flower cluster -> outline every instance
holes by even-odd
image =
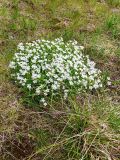
[[[69,93],[73,92],[78,92],[82,90],[89,90],[96,89],[102,87],[102,80],[101,71],[95,67],[95,63],[89,59],[90,58],[82,53],[84,47],[78,45],[77,41],[69,41],[65,43],[62,38],[58,38],[52,41],[41,39],[43,40],[37,40],[30,43],[25,43],[27,44],[20,43],[17,48],[17,52],[16,52],[12,61],[10,62],[11,74],[15,81],[17,83],[30,92],[40,97],[40,101],[46,106],[48,101],[46,101],[47,97],[56,96],[59,94],[63,95],[64,99],[66,99]],[[108,81],[109,83],[109,78]]]

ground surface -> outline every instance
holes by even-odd
[[[0,58],[0,85],[0,150],[0,160],[6,160],[71,160],[116,160],[120,159],[120,78],[120,0],[61,0],[0,0],[1,39],[0,40],[1,49]],[[35,104],[23,103],[25,99],[19,88],[18,88],[10,81],[8,65],[15,51],[16,47],[19,42],[23,42],[35,40],[42,37],[51,38],[59,37],[62,36],[66,41],[70,39],[76,39],[81,44],[85,46],[85,54],[89,54],[91,59],[92,59],[97,63],[97,67],[109,74],[112,80],[112,85],[100,92],[96,93],[88,93],[69,98],[68,103],[64,103],[61,101],[57,103],[55,102],[51,107],[42,109],[42,106]]]

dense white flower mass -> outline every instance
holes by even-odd
[[[95,63],[89,59],[89,57],[84,55],[82,52],[84,48],[83,46],[79,46],[77,42],[78,41],[69,41],[65,43],[62,38],[58,38],[52,41],[41,39],[43,40],[37,40],[30,43],[26,43],[26,44],[21,43],[19,44],[17,49],[17,53],[15,53],[14,57],[9,66],[10,66],[12,74],[11,74],[14,79],[17,83],[25,88],[35,95],[39,96],[40,98],[40,102],[42,102],[45,106],[47,105],[46,100],[48,96],[55,96],[59,94],[62,94],[65,99],[67,98],[68,94],[74,91],[76,93],[82,90],[90,90],[99,88],[103,86],[102,81],[101,71],[99,69],[95,68]],[[110,84],[109,77],[108,79],[108,84]]]

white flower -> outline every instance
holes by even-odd
[[[45,106],[47,105],[46,98],[49,96],[59,96],[57,95],[62,94],[65,99],[69,96],[67,95],[75,89],[77,93],[83,89],[87,89],[92,90],[93,88],[97,89],[103,86],[102,81],[101,71],[99,69],[95,68],[95,62],[91,61],[87,55],[82,54],[82,49],[83,51],[84,47],[79,45],[77,41],[73,40],[73,41],[64,42],[63,38],[60,37],[52,41],[41,39],[43,40],[37,40],[30,43],[22,44],[24,43],[19,43],[18,46],[18,50],[10,63],[9,67],[11,68],[11,75],[13,79],[14,77],[15,82],[20,84],[22,86],[26,86],[30,91],[32,88],[32,93],[38,95],[36,96],[43,97],[40,101]],[[111,85],[110,79],[108,76],[107,81],[107,85]]]
[[[46,101],[45,103],[43,103],[44,106],[48,106],[47,105]]]
[[[43,103],[45,103],[45,99],[43,98],[42,97],[40,101]]]
[[[109,81],[108,80],[107,85],[111,85],[111,82]]]
[[[49,91],[49,89],[47,89],[44,91],[48,93]]]
[[[80,49],[83,50],[85,48],[82,46],[80,46]]]
[[[40,87],[36,88],[36,94],[39,95],[40,95],[41,91],[40,92]]]
[[[13,61],[11,61],[9,65],[10,68],[15,68],[15,62]]]
[[[71,85],[75,84],[71,81],[69,81],[70,85]]]
[[[31,87],[31,84],[27,84],[27,87],[30,91]]]
[[[93,87],[96,89],[100,87],[99,86],[96,82]]]
[[[57,85],[53,84],[52,87],[53,90],[57,90]]]

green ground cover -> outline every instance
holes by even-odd
[[[84,160],[120,160],[120,99],[120,0],[65,0],[0,0],[0,14],[1,26],[0,33],[1,37],[0,42],[0,105],[0,159],[3,160]],[[62,36],[67,41],[71,39],[76,39],[79,43],[85,47],[84,54],[88,54],[92,60],[96,62],[98,68],[110,75],[113,84],[100,92],[90,93],[85,93],[81,94],[76,97],[69,97],[68,101],[64,102],[61,98],[58,102],[53,101],[50,107],[46,108],[30,101],[26,98],[19,88],[11,82],[8,65],[12,58],[16,49],[17,44],[21,42],[29,42],[37,39],[44,38],[53,39]]]

